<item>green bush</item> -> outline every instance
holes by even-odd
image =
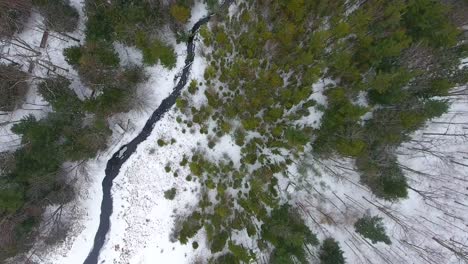
[[[157,143],[159,147],[162,147],[168,144],[162,139],[158,139],[157,142]]]
[[[343,264],[345,263],[345,259],[343,256],[343,252],[340,247],[338,243],[332,238],[328,238],[324,240],[319,252],[319,254],[320,264]]]
[[[174,199],[177,192],[176,188],[172,188],[164,192],[164,197],[169,200],[173,200]]]
[[[449,11],[447,6],[437,1],[427,0],[412,0],[408,2],[408,8],[403,17],[403,21],[408,29],[411,36],[416,39],[422,39],[429,45],[437,47],[449,47],[456,44],[456,39],[459,33],[456,27],[450,23],[449,19],[447,19]]]
[[[215,234],[211,242],[210,249],[212,253],[214,253],[222,251],[224,248],[229,235],[227,231],[222,231],[220,232]]]
[[[111,18],[107,4],[101,3],[96,3],[90,0],[86,0],[86,10],[87,16],[85,33],[87,41],[92,41],[101,40],[109,42],[113,40],[114,33],[113,22]]]
[[[370,239],[374,244],[378,242],[383,242],[386,244],[391,244],[390,238],[386,234],[384,226],[381,217],[375,216],[373,217],[369,216],[365,216],[357,220],[354,225],[356,232],[357,232],[366,238]]]
[[[194,78],[193,81],[192,79],[188,88],[189,93],[193,95],[194,94],[195,94],[198,89],[197,82]]]
[[[182,244],[186,244],[187,243],[189,238],[193,237],[202,227],[201,221],[202,217],[200,213],[196,212],[193,212],[192,214],[188,216],[182,224],[182,227],[178,235],[179,239],[179,240]]]
[[[42,82],[38,86],[38,92],[46,101],[50,103],[53,108],[55,112],[61,113],[65,115],[69,114],[82,112],[82,103],[76,95],[73,90],[70,89],[70,81],[63,77],[58,77],[53,79],[48,79]]]
[[[197,249],[199,246],[198,242],[194,241],[193,243],[192,241],[192,247],[193,249]]]
[[[0,183],[2,187],[0,193],[0,214],[7,213],[13,213],[17,210],[22,207],[25,202],[24,197],[25,193],[21,185],[16,183],[11,183],[6,179],[0,179]]]
[[[306,254],[303,246],[306,244],[317,245],[318,241],[316,237],[305,224],[298,212],[286,204],[271,211],[271,215],[261,227],[262,231],[262,238],[272,244],[275,248],[271,256],[270,263],[294,263],[292,258],[296,258],[301,263],[306,263]]]
[[[158,39],[150,40],[144,32],[138,32],[136,39],[136,45],[143,53],[143,62],[149,65],[153,65],[159,62],[165,67],[171,69],[175,67],[177,58],[173,47],[165,44]]]
[[[78,66],[81,58],[82,56],[81,47],[79,46],[72,46],[74,47],[65,48],[63,52],[66,60],[69,64],[74,66]]]

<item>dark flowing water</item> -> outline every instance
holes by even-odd
[[[143,129],[133,140],[116,151],[108,162],[105,171],[105,177],[102,183],[103,193],[103,197],[101,205],[100,223],[95,237],[93,247],[83,264],[97,264],[100,251],[104,243],[110,227],[110,217],[113,211],[113,202],[111,192],[113,181],[119,173],[121,167],[135,151],[140,143],[146,140],[153,130],[154,126],[169,109],[175,104],[176,100],[187,83],[190,73],[191,65],[194,59],[195,49],[194,39],[197,32],[201,26],[209,21],[211,15],[199,20],[191,29],[191,35],[187,43],[187,53],[183,70],[181,76],[172,93],[166,98],[162,102],[147,121]]]

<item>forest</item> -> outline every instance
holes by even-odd
[[[13,124],[11,131],[21,136],[21,147],[12,152],[2,153],[0,185],[0,211],[2,240],[0,239],[0,261],[30,248],[34,239],[40,233],[37,229],[46,206],[53,204],[64,204],[73,199],[74,193],[73,182],[68,181],[65,176],[71,169],[62,165],[67,162],[75,162],[82,163],[86,160],[94,158],[98,153],[106,148],[111,131],[107,119],[114,114],[128,111],[139,104],[135,92],[136,86],[148,77],[141,66],[135,65],[122,67],[112,43],[116,41],[135,46],[142,51],[145,64],[152,65],[158,62],[169,68],[174,67],[175,59],[174,49],[159,38],[159,29],[167,24],[177,30],[186,19],[188,0],[178,5],[141,1],[115,1],[111,4],[106,1],[85,1],[85,11],[87,16],[84,42],[64,49],[63,54],[68,64],[76,70],[82,83],[92,92],[84,98],[79,98],[70,85],[72,80],[59,72],[51,71],[44,77],[22,70],[23,53],[12,60],[5,53],[0,55],[3,60],[0,65],[1,88],[0,93],[1,109],[4,113],[20,108],[30,84],[37,85],[37,92],[50,106],[52,111],[45,118],[39,119],[32,115],[26,116]],[[45,18],[40,26],[46,31],[75,40],[69,35],[77,30],[79,13],[67,0],[0,1],[0,22],[2,45],[20,45],[37,56],[41,54],[16,36],[27,27],[28,18],[37,12]],[[62,239],[66,230],[59,229],[54,231],[54,239]],[[171,8],[170,16],[166,15]]]
[[[460,22],[449,3],[429,0],[401,1],[242,1],[236,15],[204,28],[201,32],[205,46],[214,47],[207,57],[209,61],[205,74],[207,104],[195,108],[190,101],[197,85],[195,82],[178,102],[183,121],[189,127],[193,124],[199,125],[201,133],[207,134],[213,145],[224,135],[231,134],[242,153],[241,167],[237,168],[228,163],[214,164],[203,157],[203,153],[194,155],[189,165],[191,172],[207,187],[200,203],[176,231],[182,243],[202,229],[206,230],[212,253],[227,246],[230,252],[212,259],[212,263],[245,263],[258,258],[252,250],[233,244],[229,239],[230,235],[246,228],[249,238],[256,240],[259,251],[271,252],[268,263],[307,263],[306,254],[319,243],[298,218],[297,208],[283,205],[278,192],[278,173],[289,177],[287,167],[310,153],[317,158],[342,157],[353,159],[362,184],[368,186],[374,195],[385,200],[395,201],[407,198],[409,185],[403,168],[398,162],[395,150],[428,121],[447,112],[450,88],[467,82],[466,69],[459,70],[459,58],[466,56],[466,43],[458,27],[467,21]],[[374,242],[391,243],[379,216],[364,216],[355,223],[355,231]],[[319,252],[320,263],[344,263],[338,244],[331,238],[323,242]],[[322,79],[331,80],[324,87],[327,105],[312,99],[313,85]],[[319,127],[304,121],[311,115],[311,106],[324,110]],[[216,202],[208,198],[213,191],[216,195]],[[210,131],[213,122],[217,125]]]
[[[177,123],[186,131],[201,133],[207,138],[207,148],[199,149],[175,162],[190,173],[180,177],[200,185],[199,199],[195,207],[177,217],[171,239],[196,250],[202,242],[193,240],[200,231],[206,233],[207,263],[304,263],[347,264],[342,245],[337,237],[323,237],[311,228],[301,205],[291,199],[280,186],[301,185],[289,167],[311,162],[319,164],[323,160],[349,160],[359,176],[359,183],[381,201],[396,203],[409,198],[411,190],[423,195],[408,177],[411,170],[400,162],[398,148],[413,140],[412,135],[433,120],[449,112],[452,97],[465,92],[452,90],[468,83],[468,67],[460,67],[460,60],[468,57],[467,40],[468,2],[445,0],[244,0],[234,2],[228,10],[217,1],[203,1],[209,11],[216,15],[199,32],[203,55],[207,63],[202,80],[193,79],[176,102]],[[146,68],[159,65],[169,70],[175,69],[178,55],[173,45],[162,32],[171,31],[179,44],[186,42],[190,35],[186,26],[190,19],[195,0],[85,0],[83,10],[78,10],[69,0],[0,0],[0,116],[20,110],[25,111],[26,96],[33,90],[43,100],[48,109],[43,116],[26,114],[16,121],[2,121],[19,139],[14,148],[0,151],[0,262],[30,250],[39,239],[51,244],[65,240],[67,228],[56,223],[63,206],[73,200],[78,191],[68,175],[87,161],[95,159],[109,148],[114,128],[109,121],[113,116],[139,108],[143,100],[137,92],[139,86],[151,79]],[[69,41],[62,53],[66,66],[55,64],[42,46],[29,45],[21,36],[36,15],[43,18],[38,29],[46,35]],[[378,243],[391,247],[393,242],[381,216],[364,214],[351,224],[352,230],[371,246]],[[241,158],[239,164],[228,157],[212,159],[209,153],[226,136],[231,137],[240,151]],[[142,64],[123,64],[115,43],[135,48],[142,56]],[[58,206],[52,217],[45,236],[43,230],[46,207]],[[164,197],[171,202],[179,195],[180,189],[172,188],[164,191]],[[450,250],[462,260],[468,261],[466,244],[460,251]],[[169,177],[179,177],[168,163],[164,169]],[[73,78],[77,78],[87,91],[79,94]],[[156,145],[161,148],[177,142],[159,139]],[[9,46],[24,50],[24,54],[10,55]],[[318,110],[322,114],[318,122],[314,116]],[[83,13],[86,18],[82,26],[79,22]],[[78,31],[83,36],[81,40],[74,37]],[[203,98],[202,103],[196,103],[194,98]],[[323,100],[317,99],[316,93],[321,93]],[[77,75],[70,78],[69,70]]]

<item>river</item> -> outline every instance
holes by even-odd
[[[102,183],[103,197],[101,204],[101,210],[99,226],[95,236],[93,247],[83,264],[97,264],[101,248],[103,247],[110,228],[110,217],[113,211],[113,201],[111,191],[113,181],[119,173],[122,166],[136,150],[139,144],[146,140],[152,132],[155,125],[170,108],[174,105],[182,90],[186,85],[189,78],[191,67],[195,54],[195,36],[200,27],[208,22],[212,14],[201,19],[192,27],[190,36],[187,43],[187,53],[184,67],[182,73],[178,82],[169,96],[163,100],[159,107],[155,110],[147,121],[141,132],[130,142],[122,147],[112,155],[111,159],[107,163],[105,171],[105,176]]]

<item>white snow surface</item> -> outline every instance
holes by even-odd
[[[191,11],[191,16],[188,23],[187,22],[186,29],[189,30],[190,30],[193,25],[199,20],[204,17],[208,15],[208,11],[206,3],[205,3],[202,1],[196,1]]]

